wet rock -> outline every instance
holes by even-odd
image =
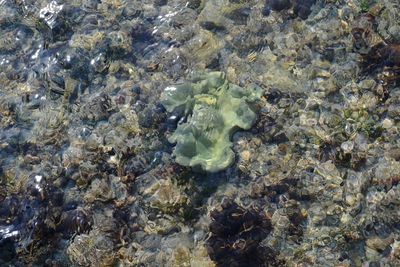
[[[68,246],[67,251],[69,257],[72,262],[78,264],[82,266],[111,266],[115,261],[114,253],[113,251],[114,245],[112,239],[103,233],[98,230],[93,230],[88,234],[82,234],[75,237],[73,242]]]
[[[36,35],[35,31],[27,26],[21,23],[14,23],[7,26],[11,26],[6,28],[7,24],[2,23],[1,28],[0,26],[2,37],[0,40],[0,54],[6,54],[14,52],[18,49],[22,49],[29,53],[34,52],[30,50],[35,48],[33,46],[34,44],[32,38],[34,38]]]
[[[220,40],[216,38],[212,32],[205,30],[200,30],[198,34],[197,34],[191,39],[183,46],[184,55],[186,58],[190,58],[193,52],[196,51],[195,55],[194,55],[196,62],[203,62],[207,64],[217,55],[221,48],[222,44]]]
[[[108,266],[112,265],[135,266],[346,266],[377,265],[400,266],[399,223],[400,186],[399,171],[399,68],[398,63],[399,9],[397,0],[373,1],[256,1],[234,0],[146,1],[87,0],[79,1],[0,1],[0,266]],[[254,108],[259,118],[250,131],[237,131],[232,137],[232,147],[237,157],[229,168],[216,174],[198,173],[174,163],[173,146],[165,140],[194,114],[179,110],[170,114],[159,104],[161,91],[166,85],[182,84],[195,70],[226,70],[228,81],[244,88],[251,84],[259,85],[264,94]],[[213,210],[214,206],[227,196],[235,201]],[[207,105],[215,100],[198,95],[195,100]]]
[[[126,174],[130,174],[136,176],[138,176],[144,173],[147,168],[148,162],[149,161],[146,157],[138,156],[134,156],[126,161],[124,164],[124,171]]]
[[[131,30],[132,43],[134,51],[141,51],[145,52],[141,57],[145,56],[146,54],[146,47],[149,47],[156,42],[156,40],[152,33],[151,26],[149,23],[145,22],[141,22],[134,25],[132,31]]]
[[[296,0],[294,6],[294,13],[298,16],[303,19],[307,19],[310,14],[311,14],[313,5],[315,4],[316,0]]]
[[[72,78],[80,80],[87,80],[89,73],[89,66],[90,62],[89,57],[84,51],[79,49],[68,48],[56,53],[57,60],[60,66],[70,72]]]
[[[390,44],[388,45],[382,45],[374,46],[366,56],[366,60],[365,64],[369,64],[370,65],[366,67],[370,70],[372,70],[375,68],[384,67],[382,66],[391,67],[396,67],[400,66],[400,44]]]
[[[89,203],[96,201],[108,201],[113,200],[115,203],[122,204],[125,200],[127,196],[127,190],[125,185],[121,182],[119,178],[109,175],[108,179],[104,177],[99,179],[92,180],[90,187],[87,191],[83,199]]]
[[[243,6],[237,5],[239,6],[234,6],[230,8],[226,8],[229,9],[222,12],[225,16],[226,17],[232,20],[233,20],[236,25],[246,25],[248,20],[251,13],[251,8],[249,7]]]
[[[102,120],[106,120],[111,115],[113,108],[112,103],[110,97],[106,94],[101,94],[101,95],[94,98],[92,100],[82,107],[81,114],[82,119],[86,121],[91,124],[95,124],[100,121]]]
[[[168,2],[168,0],[154,0],[154,5],[157,6],[162,6],[167,4]]]
[[[189,63],[186,57],[177,49],[172,49],[167,52],[163,54],[162,58],[160,59],[160,63],[163,67],[163,69],[171,78],[175,80],[179,79],[179,77],[182,77],[187,70]]]
[[[64,235],[67,239],[68,238],[72,236],[87,233],[91,230],[91,225],[92,227],[93,222],[90,215],[84,210],[79,208],[77,209],[71,210],[64,212],[61,216],[60,230]]]
[[[68,5],[60,5],[53,1],[39,11],[39,18],[43,20],[50,30],[51,35],[49,36],[51,41],[55,42],[60,41],[64,41],[68,39],[72,36],[73,32],[72,26],[80,22],[84,14],[82,10],[76,7]]]
[[[112,60],[120,59],[125,58],[125,59],[130,57],[131,56],[132,48],[132,39],[130,35],[129,37],[129,32],[125,31],[111,31],[107,36],[105,40],[106,47],[105,50],[108,58]]]
[[[95,57],[90,60],[90,65],[93,71],[97,73],[102,73],[106,72],[109,67],[109,56],[106,51],[101,51],[103,52],[98,53]]]
[[[289,9],[292,5],[291,0],[267,0],[267,6],[269,6],[272,10],[277,11],[281,11],[287,9]]]
[[[137,17],[141,15],[142,11],[140,7],[135,5],[129,5],[125,6],[122,14],[125,18],[132,19]]]
[[[302,19],[307,19],[310,14],[311,14],[312,10],[311,10],[313,5],[315,4],[316,0],[267,0],[263,12],[264,15],[268,16],[271,10],[277,11],[281,11],[289,9],[293,6],[293,10],[294,14]]]
[[[303,212],[300,208],[300,207],[299,203],[293,200],[288,201],[284,203],[285,214],[287,214],[287,216],[290,222],[290,224],[288,228],[288,233],[291,237],[292,241],[293,240],[301,241],[303,236],[303,228],[302,223],[303,225],[307,217],[307,215],[303,209]]]
[[[153,127],[157,125],[160,126],[162,121],[163,123],[166,117],[166,113],[160,112],[158,112],[157,107],[147,107],[142,110],[142,111],[138,113],[138,122],[140,126],[145,128],[149,128]]]
[[[4,239],[6,240],[0,239],[0,264],[4,264],[5,265],[10,262],[12,262],[16,255],[15,247],[14,242],[10,239]]]
[[[220,25],[218,25],[211,21],[204,21],[200,23],[200,26],[206,30],[217,32],[220,31],[225,31],[226,29],[226,28]]]
[[[188,3],[188,7],[194,9],[198,9],[201,5],[202,4],[202,0],[189,0]]]
[[[252,53],[254,53],[259,52],[263,50],[267,44],[266,40],[261,36],[259,36],[251,32],[241,32],[233,36],[233,38],[230,43],[233,47],[238,53],[238,55],[242,57],[247,56]]]
[[[400,65],[400,44],[397,42],[392,42],[389,40],[385,40],[382,36],[377,33],[375,16],[369,13],[361,16],[355,21],[351,31],[353,36],[353,44],[357,52],[361,54],[363,58],[362,64],[361,65],[365,74],[374,73],[378,73],[377,79],[381,85],[375,87],[380,88],[383,92],[377,93],[384,102],[388,96],[384,92],[387,87],[394,85],[400,80],[400,72],[398,68]]]

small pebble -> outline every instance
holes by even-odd
[[[391,119],[385,118],[382,123],[382,127],[385,129],[388,129],[392,127],[393,125],[393,121]]]

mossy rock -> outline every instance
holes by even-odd
[[[247,88],[242,88],[228,82],[224,73],[218,72],[209,72],[211,73],[197,75],[192,78],[191,82],[175,86],[167,87],[162,94],[161,101],[169,113],[175,110],[184,110],[187,120],[185,123],[179,124],[176,130],[168,140],[172,143],[176,143],[175,152],[176,162],[184,166],[188,166],[201,169],[208,172],[217,172],[226,169],[234,161],[234,153],[232,149],[231,137],[234,131],[240,128],[246,130],[251,128],[256,119],[256,114],[252,108],[252,104],[256,102],[261,96],[262,92],[260,88],[256,86],[250,86]]]

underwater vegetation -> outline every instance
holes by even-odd
[[[210,225],[211,236],[207,241],[206,246],[211,259],[217,263],[217,266],[278,266],[285,263],[276,259],[278,253],[271,248],[261,245],[261,241],[266,238],[271,230],[271,222],[264,213],[256,208],[245,209],[229,199],[224,199],[220,208],[212,211],[211,214],[212,221]]]
[[[162,103],[169,112],[178,110],[182,110],[187,117],[187,121],[178,125],[178,127],[169,139],[170,143],[177,143],[175,150],[176,162],[184,166],[199,167],[204,171],[215,172],[225,169],[231,164],[234,158],[234,153],[231,148],[232,144],[230,138],[233,132],[239,128],[247,130],[251,128],[256,118],[256,114],[252,109],[251,104],[261,97],[261,90],[255,86],[247,88],[242,88],[230,83],[226,78],[224,73],[218,72],[210,72],[212,73],[198,75],[192,79],[190,83],[174,86],[167,87],[164,91],[161,97]]]

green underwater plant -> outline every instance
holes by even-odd
[[[177,143],[174,152],[177,163],[183,165],[201,169],[208,172],[216,172],[226,169],[234,161],[234,154],[230,138],[234,131],[240,128],[245,130],[250,129],[256,119],[256,114],[252,109],[252,104],[256,102],[261,97],[262,91],[258,86],[250,86],[246,89],[228,82],[223,72],[210,72],[210,73],[198,75],[192,78],[190,82],[179,85],[167,87],[161,95],[161,102],[169,113],[175,110],[183,110],[187,118],[186,122],[179,124],[176,130],[168,140],[172,143]]]

